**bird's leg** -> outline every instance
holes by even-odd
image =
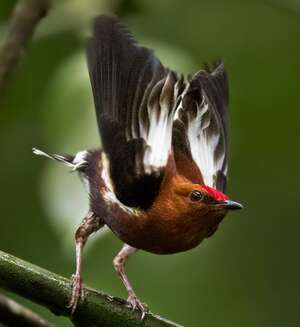
[[[147,306],[140,301],[137,297],[129,281],[125,272],[125,263],[129,256],[137,251],[137,249],[126,244],[124,244],[121,250],[114,259],[113,261],[114,267],[119,276],[123,283],[128,293],[128,297],[127,301],[130,306],[133,310],[137,308],[141,310],[142,314],[142,318],[140,319],[143,319],[147,310]]]
[[[72,315],[73,314],[77,306],[80,297],[83,296],[82,285],[81,268],[82,254],[83,248],[89,237],[93,233],[100,229],[104,224],[104,223],[100,218],[95,216],[93,212],[89,212],[83,220],[77,230],[75,234],[76,258],[76,272],[72,276],[72,292],[70,300],[68,307],[71,308]]]

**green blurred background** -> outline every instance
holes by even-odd
[[[28,50],[0,101],[0,200],[1,206],[0,249],[65,276],[70,276],[74,269],[73,233],[87,209],[87,197],[77,176],[61,165],[33,156],[30,149],[34,146],[51,151],[74,153],[82,149],[97,147],[99,143],[91,93],[84,56],[84,39],[88,33],[90,19],[100,13],[115,13],[127,24],[141,43],[154,49],[165,64],[181,72],[195,72],[205,62],[223,57],[230,76],[231,146],[230,173],[228,195],[244,204],[245,210],[228,215],[214,236],[192,251],[170,256],[158,256],[143,252],[137,253],[127,265],[127,271],[137,293],[150,307],[152,311],[186,326],[232,327],[263,326],[299,326],[300,285],[299,240],[299,188],[300,184],[299,163],[300,97],[299,81],[300,71],[300,0],[185,0],[102,1],[98,0],[56,0],[48,16],[41,23]],[[121,247],[121,242],[108,231],[94,236],[84,256],[84,279],[88,285],[121,297],[127,296],[112,267],[112,259]],[[0,0],[0,37],[4,33],[15,1]],[[44,309],[18,297],[18,299],[60,326],[72,326],[67,319],[55,316]]]

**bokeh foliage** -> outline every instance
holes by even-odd
[[[299,149],[300,103],[299,99],[300,53],[300,0],[226,0],[173,0],[112,1],[90,0],[54,1],[53,10],[38,28],[33,41],[0,102],[0,147],[1,151],[0,198],[1,208],[0,249],[68,277],[74,270],[72,234],[87,208],[87,199],[77,177],[62,166],[31,156],[31,146],[49,150],[73,153],[87,147],[97,147],[99,143],[93,109],[92,98],[84,60],[84,41],[90,19],[98,13],[117,12],[143,44],[154,48],[165,64],[183,72],[196,71],[202,63],[223,57],[230,75],[231,144],[231,158],[228,194],[245,205],[245,210],[229,215],[214,236],[192,251],[171,256],[160,256],[139,252],[127,265],[129,275],[140,297],[147,302],[153,311],[187,326],[232,327],[273,326],[298,326],[299,288],[300,265],[299,260]],[[108,231],[101,237],[95,237],[84,259],[84,277],[87,284],[119,296],[126,296],[125,291],[114,273],[111,260],[122,244]],[[1,0],[0,5],[0,35],[4,32],[15,1]],[[23,301],[60,326],[72,326],[67,320],[55,316],[41,308]]]

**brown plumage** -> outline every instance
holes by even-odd
[[[229,200],[224,193],[226,182],[228,154],[227,130],[228,116],[228,79],[222,62],[200,71],[192,77],[185,78],[163,66],[150,49],[139,46],[128,31],[114,18],[102,16],[95,19],[93,35],[88,42],[87,53],[88,65],[103,150],[78,152],[75,156],[53,155],[34,149],[35,153],[64,163],[76,170],[89,187],[90,209],[76,233],[76,271],[73,277],[73,289],[70,306],[74,312],[80,297],[82,285],[81,270],[81,260],[83,247],[91,233],[106,225],[124,242],[124,246],[114,260],[114,265],[128,292],[128,303],[134,308],[140,308],[143,318],[147,309],[137,297],[125,273],[124,266],[127,257],[139,249],[159,254],[170,254],[188,250],[200,244],[202,240],[212,235],[217,229],[228,210],[241,208],[240,204]]]

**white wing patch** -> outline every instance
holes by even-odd
[[[173,74],[169,73],[165,80],[159,82],[152,88],[147,105],[147,112],[149,120],[149,126],[144,126],[142,120],[139,118],[140,135],[145,141],[148,146],[145,151],[143,161],[145,172],[149,174],[154,171],[158,170],[166,165],[171,151],[172,133],[172,129],[174,118],[176,111],[176,100],[178,93],[176,85],[177,84]],[[157,91],[161,88],[160,92]]]
[[[215,151],[222,137],[220,131],[216,132],[216,129],[211,125],[217,123],[212,110],[210,110],[210,104],[203,90],[202,104],[197,104],[197,113],[187,112],[188,122],[187,131],[187,135],[190,145],[191,153],[193,158],[200,170],[205,184],[211,187],[216,187],[216,180],[217,176],[216,173],[221,170],[225,159],[225,153],[222,153],[221,157],[216,160],[215,157]]]
[[[172,128],[175,110],[175,108],[170,109],[170,105],[164,97],[163,92],[159,104],[160,108],[155,108],[159,110],[153,110],[149,112],[150,124],[148,135],[143,136],[149,146],[146,151],[144,155],[144,161],[145,169],[146,173],[151,173],[152,168],[159,168],[165,166],[167,162],[170,152],[171,148],[172,132]]]

